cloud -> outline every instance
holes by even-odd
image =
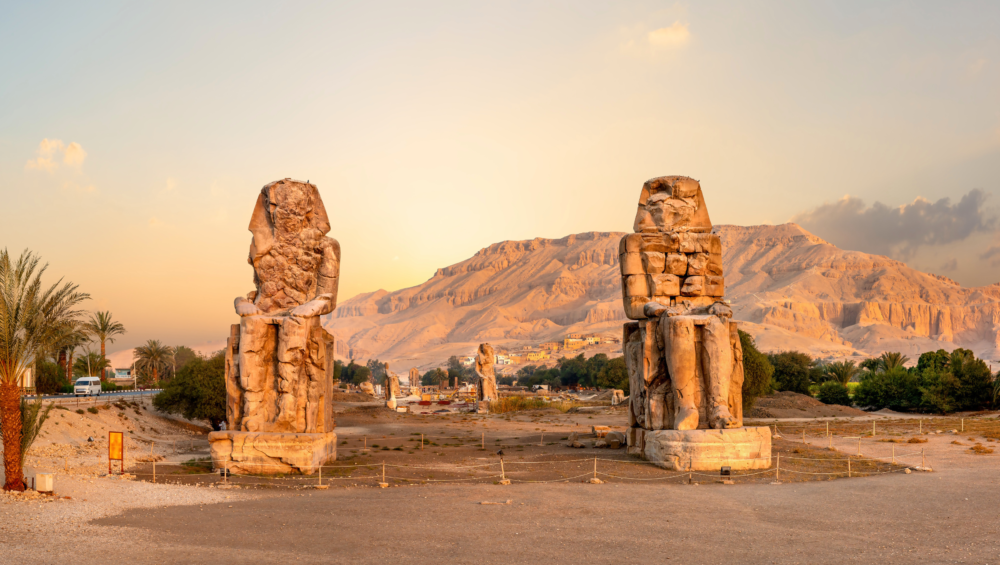
[[[989,247],[980,257],[981,260],[991,260],[991,267],[1000,267],[1000,242],[998,242]],[[1000,240],[1000,234],[998,234],[997,240]]]
[[[957,258],[953,258],[943,264],[940,268],[941,271],[946,272],[952,272],[958,270],[958,263]]]
[[[675,21],[672,25],[649,31],[647,26],[641,25],[621,28],[619,32],[622,38],[619,48],[621,53],[642,58],[657,59],[664,55],[676,51],[688,43],[692,35],[687,22]]]
[[[64,164],[77,167],[81,166],[87,155],[86,151],[76,142],[71,142],[66,148],[64,152]]]
[[[647,41],[651,46],[664,48],[669,48],[681,46],[687,43],[690,38],[689,24],[676,21],[673,25],[652,31],[647,34]]]
[[[36,157],[27,161],[25,166],[26,170],[42,170],[48,172],[54,172],[59,166],[60,154],[62,163],[68,166],[79,168],[84,163],[87,153],[78,142],[71,142],[67,147],[62,140],[45,138],[40,143],[36,153]]]
[[[878,202],[867,208],[860,198],[849,195],[834,203],[826,203],[812,210],[798,214],[791,220],[842,248],[897,257],[901,259],[911,258],[920,246],[938,245],[961,241],[978,232],[989,232],[998,222],[984,205],[989,195],[980,189],[973,189],[962,197],[958,203],[952,204],[948,197],[933,203],[922,197],[916,198],[912,203],[893,208]]]

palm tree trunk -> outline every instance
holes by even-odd
[[[106,372],[105,369],[105,341],[103,338],[101,341],[101,374],[100,376],[102,383],[105,379]]]
[[[158,371],[156,366],[154,364],[153,369],[153,379],[154,385],[158,383]]]
[[[61,369],[66,370],[67,362],[67,352],[66,348],[60,348],[58,356],[58,363]]]
[[[21,443],[22,425],[20,409],[20,390],[16,383],[1,383],[0,388],[0,425],[2,425],[2,441],[4,449],[4,465],[5,481],[4,490],[17,491],[25,491],[21,463]]]
[[[73,361],[73,353],[69,351],[67,358],[67,364],[65,368],[65,375],[67,380],[71,385],[73,382],[73,367],[72,369]]]

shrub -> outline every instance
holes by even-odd
[[[786,351],[775,354],[767,354],[768,359],[774,368],[773,378],[775,382],[775,388],[780,391],[790,391],[809,395],[809,385],[819,376],[819,370],[815,367],[811,358],[806,354],[795,351]]]
[[[835,380],[831,380],[821,385],[819,389],[818,398],[821,402],[830,405],[837,405],[850,406],[852,403],[847,387],[843,384]]]
[[[93,406],[92,406],[88,408],[87,407],[87,412],[89,412],[93,414],[98,414],[99,410],[97,407]]]
[[[76,412],[78,414],[82,415],[86,412],[82,409],[77,409]]]
[[[859,406],[868,407],[877,409],[886,408],[905,411],[920,408],[923,398],[923,394],[919,386],[919,379],[905,368],[898,367],[884,372],[867,372],[862,374],[860,383],[855,390],[854,401]]]
[[[214,430],[219,430],[226,417],[225,357],[220,353],[209,359],[195,358],[191,360],[165,385],[163,390],[154,397],[153,404],[158,410],[169,413],[177,413],[188,419],[207,420]]]
[[[766,355],[760,353],[756,347],[754,339],[748,333],[738,330],[743,355],[744,367],[744,379],[742,390],[743,408],[748,411],[753,405],[757,398],[771,393],[773,389],[772,380],[774,369]]]
[[[62,391],[68,386],[70,386],[65,376],[65,372],[58,364],[46,361],[37,364],[38,374],[36,380],[36,389],[39,394],[51,394]]]
[[[540,398],[520,396],[508,396],[490,402],[490,413],[505,413],[523,410],[537,409],[549,407],[550,403]]]
[[[106,392],[119,390],[119,387],[114,383],[106,381],[101,381],[101,388],[102,392]]]

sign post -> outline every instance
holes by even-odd
[[[109,432],[109,476],[112,472],[112,461],[117,460],[120,462],[120,470],[121,474],[124,474],[124,451],[123,432]]]

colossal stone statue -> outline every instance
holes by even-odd
[[[495,355],[492,346],[488,343],[484,343],[479,346],[475,360],[475,371],[478,377],[477,386],[477,399],[481,402],[486,402],[498,400],[499,396],[497,387],[494,367],[495,365]]]
[[[416,367],[412,367],[409,372],[409,386],[411,389],[411,394],[414,393],[419,392],[420,382],[420,372]]]
[[[633,233],[621,238],[620,259],[624,307],[628,318],[637,321],[624,325],[623,349],[630,380],[628,449],[671,469],[713,469],[725,464],[734,468],[768,468],[770,461],[770,435],[766,428],[742,428],[743,358],[736,326],[724,297],[721,239],[711,232],[712,226],[699,182],[684,176],[668,176],[648,180],[641,190]]]
[[[226,350],[227,431],[209,434],[215,466],[227,466],[230,471],[254,473],[314,472],[317,467],[336,456],[332,398],[334,337],[321,327],[319,316],[332,312],[336,306],[340,259],[340,243],[326,236],[331,226],[316,186],[287,178],[262,187],[248,227],[252,234],[248,262],[253,266],[255,290],[233,302],[241,323],[232,326]]]

